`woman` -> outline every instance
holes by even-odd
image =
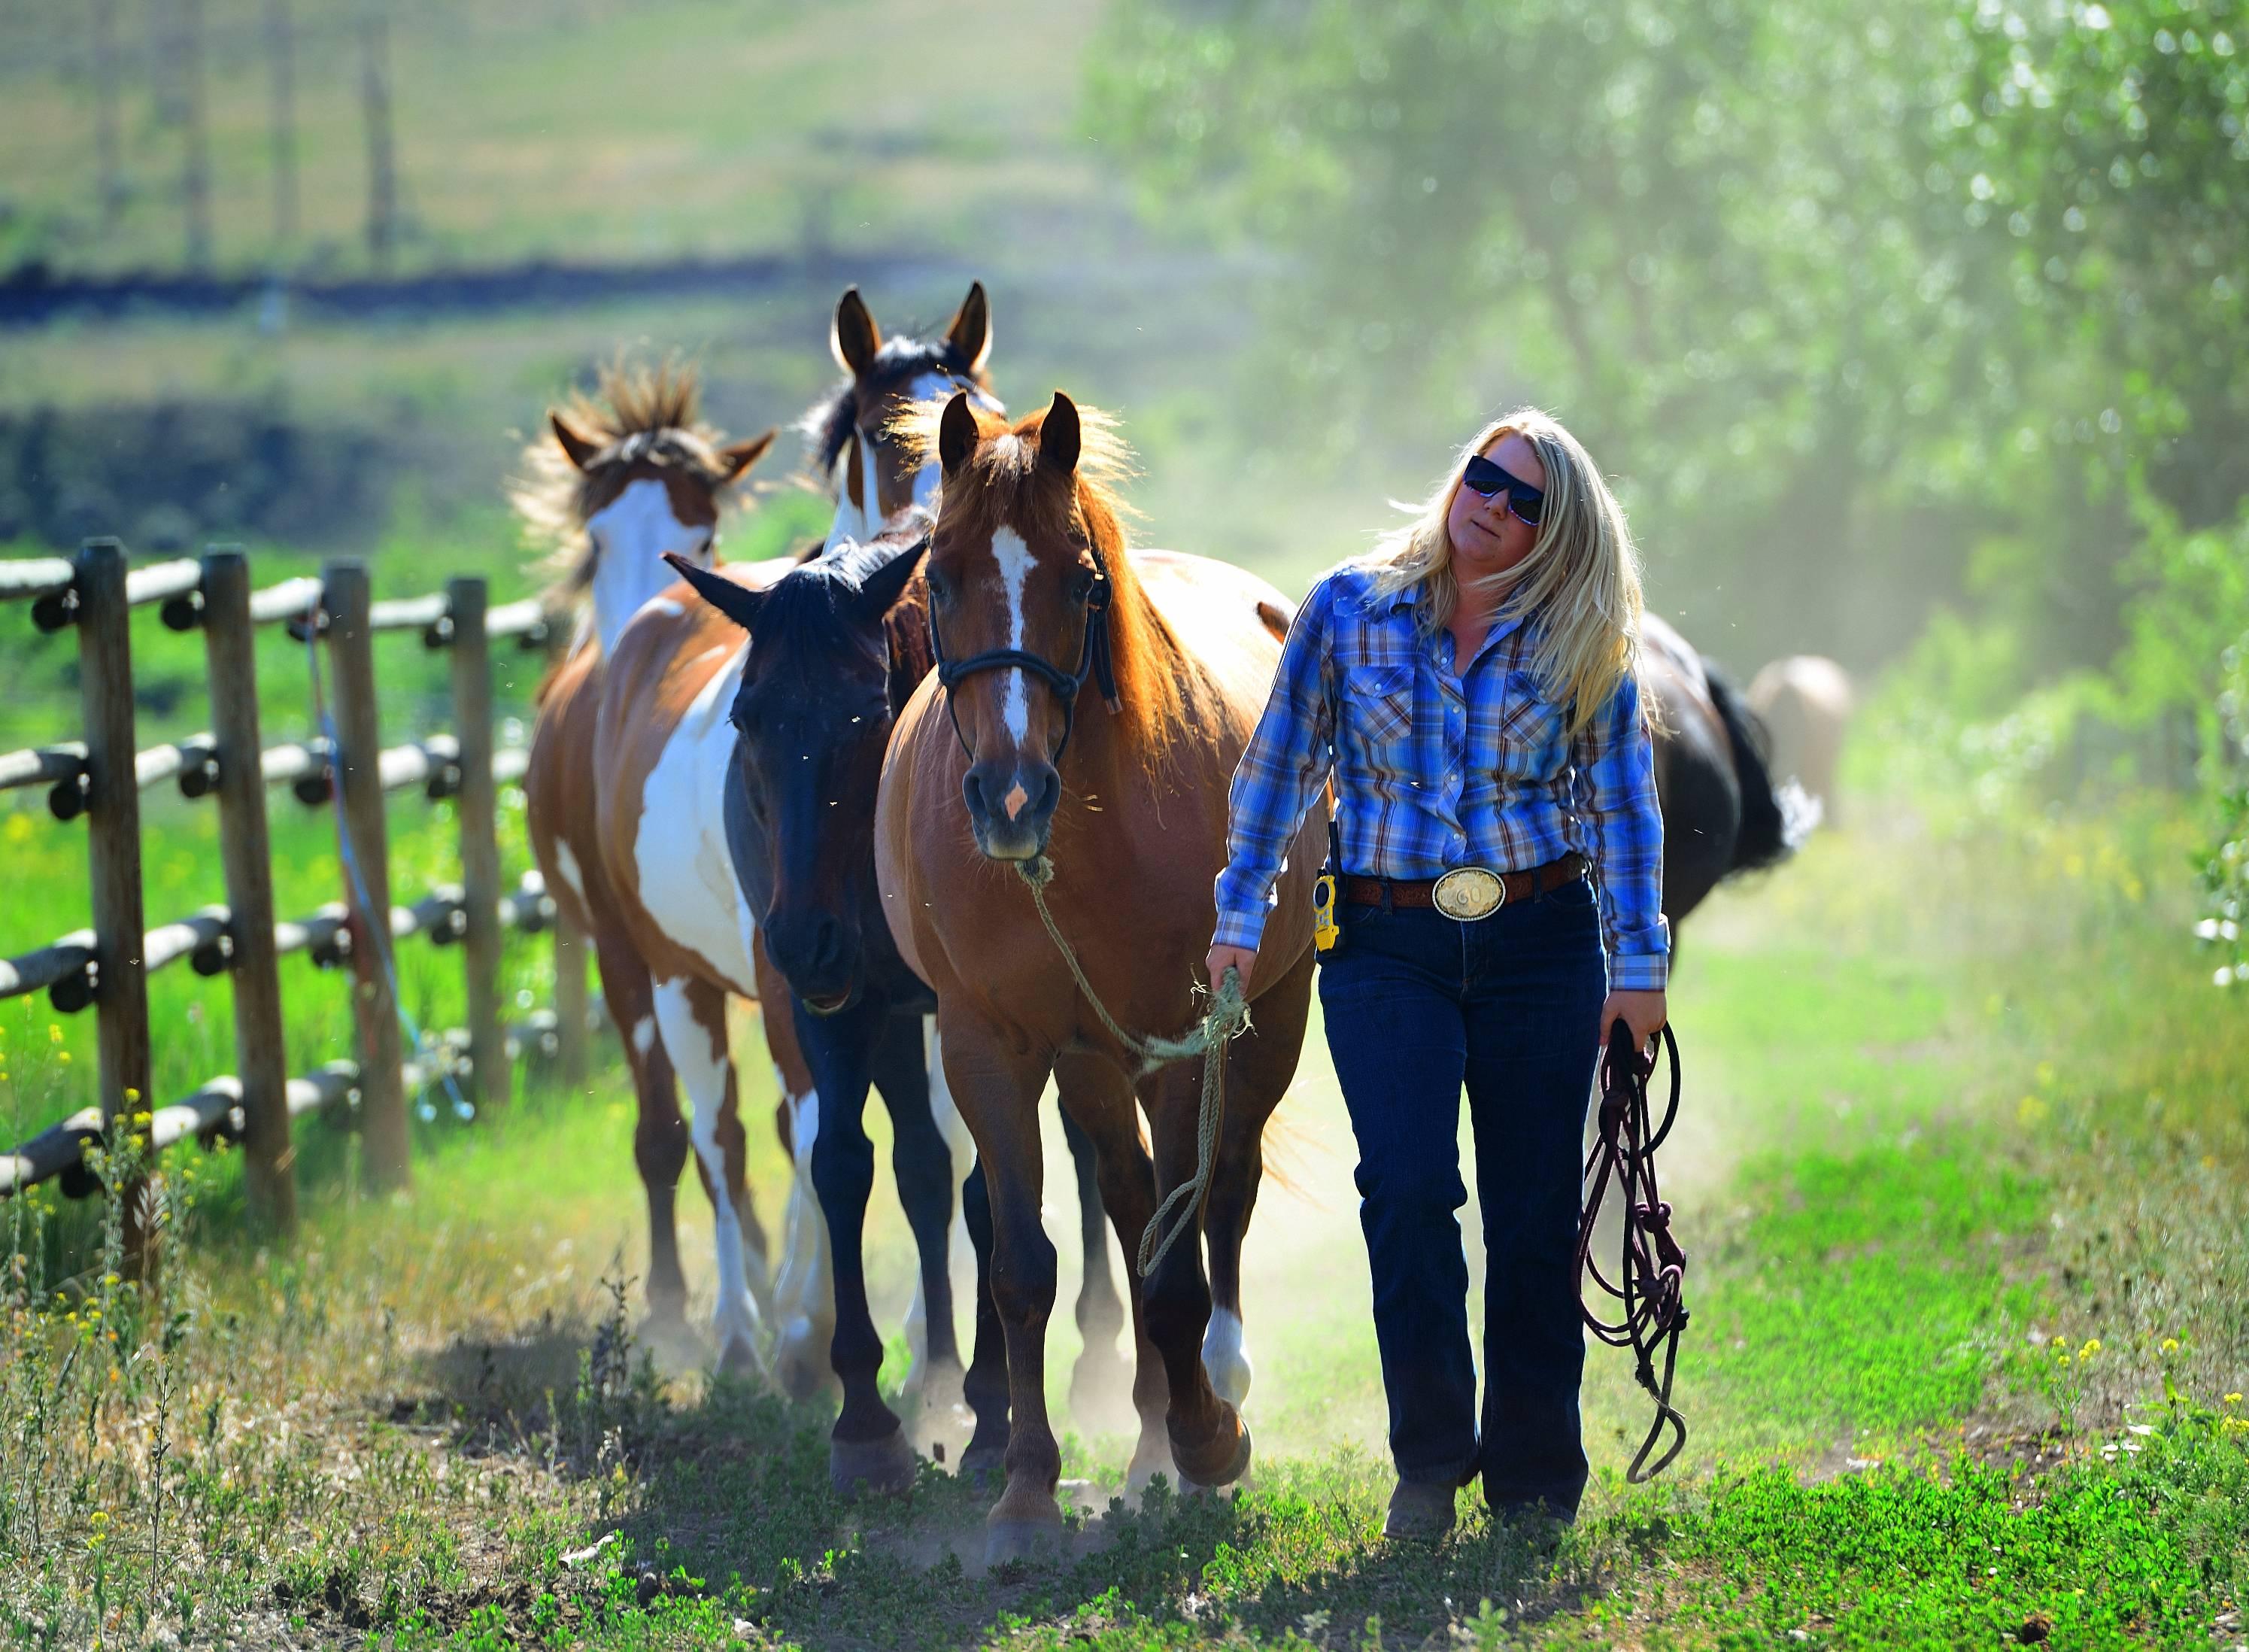
[[[1583,1351],[1574,1262],[1582,1129],[1602,1034],[1620,1016],[1643,1046],[1664,1024],[1668,938],[1661,907],[1661,827],[1638,676],[1641,595],[1636,555],[1620,506],[1580,444],[1551,416],[1524,409],[1490,425],[1468,446],[1414,521],[1313,586],[1289,637],[1269,706],[1236,772],[1209,970],[1214,988],[1229,966],[1248,981],[1282,855],[1332,771],[1341,945],[1324,956],[1321,990],[1329,1043],[1361,1155],[1357,1173],[1398,1479],[1385,1527],[1391,1538],[1436,1538],[1453,1525],[1455,1490],[1480,1470],[1495,1518],[1538,1511],[1572,1519],[1587,1475],[1578,1413]],[[1488,1262],[1481,1440],[1466,1312],[1467,1271],[1455,1213],[1466,1201],[1455,1146],[1462,1084],[1468,1097]]]

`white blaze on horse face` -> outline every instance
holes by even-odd
[[[1214,1307],[1208,1321],[1202,1349],[1202,1360],[1213,1387],[1221,1398],[1239,1408],[1249,1390],[1253,1372],[1244,1343],[1244,1327],[1240,1317],[1223,1308]]]
[[[646,602],[676,582],[677,576],[662,559],[665,552],[678,554],[706,568],[712,564],[713,530],[709,525],[683,525],[675,515],[667,486],[660,480],[644,478],[631,483],[608,506],[588,519],[586,528],[596,551],[591,588],[595,623],[604,657],[611,652],[624,626]]]
[[[738,996],[755,995],[750,941],[754,930],[724,835],[724,792],[738,737],[726,713],[736,697],[749,643],[744,637],[726,666],[713,674],[672,731],[643,785],[642,814],[634,826],[633,846],[642,905],[668,937],[696,953]]]
[[[874,534],[870,524],[878,520],[871,487],[871,465],[861,465],[865,445],[855,433],[850,438],[844,456],[838,463],[836,472],[836,509],[823,548],[830,550],[845,542],[862,542]],[[862,466],[856,473],[868,491],[864,505],[853,502],[849,484],[855,465]]]
[[[715,1034],[695,1017],[684,978],[657,983],[653,993],[656,1014],[669,1057],[692,1104],[691,1141],[707,1178],[714,1209],[714,1245],[719,1291],[713,1326],[721,1355],[739,1352],[759,1361],[758,1315],[747,1287],[741,1228],[728,1185],[723,1151],[716,1133],[725,1101],[728,1060],[721,1030]]]
[[[1009,633],[1008,648],[1021,650],[1024,638],[1024,593],[1033,559],[1025,540],[1011,527],[1001,527],[993,534],[992,549],[1001,574],[1008,606]],[[1029,729],[1027,687],[1023,671],[1018,666],[1004,670],[1003,716],[1008,729],[1019,751],[1028,740]]]

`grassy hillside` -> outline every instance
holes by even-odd
[[[532,3],[292,0],[299,225],[292,239],[275,239],[266,0],[204,0],[202,20],[216,263],[223,268],[363,265],[368,162],[361,106],[361,19],[385,16],[404,229],[399,264],[499,263],[534,255],[633,260],[688,252],[909,245],[957,251],[997,212],[1019,225],[1081,210],[1097,174],[1069,132],[1080,52],[1098,14],[1097,0],[957,9],[916,0],[849,0],[816,8],[701,0],[532,0]],[[98,196],[94,8],[11,7],[0,18],[0,84],[10,107],[0,126],[0,264],[37,255],[73,269],[175,266],[185,254],[178,190],[182,127],[167,116],[181,83],[180,10],[153,0],[113,4],[121,154],[129,195],[106,224]]]

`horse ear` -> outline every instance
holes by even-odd
[[[1064,473],[1074,472],[1081,455],[1082,432],[1078,411],[1069,397],[1057,389],[1040,429],[1040,454],[1042,461],[1052,464]]]
[[[862,613],[870,619],[878,619],[898,602],[929,544],[929,536],[925,533],[891,553],[885,561],[861,578],[858,600]]]
[[[939,447],[939,458],[945,475],[950,478],[974,451],[980,437],[966,392],[957,392],[946,405],[940,421]]]
[[[950,324],[947,334],[948,347],[966,361],[971,372],[982,372],[992,346],[993,337],[987,296],[980,281],[973,281],[965,300]]]
[[[847,289],[839,302],[831,331],[831,350],[839,364],[856,376],[863,375],[874,361],[883,343],[880,330],[856,286]]]
[[[768,451],[777,437],[777,430],[769,430],[761,436],[724,448],[719,455],[722,473],[720,485],[729,485],[737,480]]]
[[[601,445],[578,432],[559,411],[549,410],[548,420],[551,430],[573,466],[581,472],[587,472],[602,450]]]
[[[664,560],[692,587],[700,596],[745,630],[750,630],[765,602],[767,593],[746,588],[709,570],[700,568],[676,553],[666,552]]]

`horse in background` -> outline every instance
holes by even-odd
[[[1129,1257],[1165,1191],[1195,1177],[1200,1075],[1191,1063],[1146,1074],[1102,1024],[1056,953],[1016,864],[1049,858],[1050,907],[1101,1000],[1124,1027],[1170,1036],[1194,1022],[1199,971],[1214,920],[1213,881],[1223,861],[1228,781],[1269,692],[1290,608],[1273,589],[1238,568],[1185,555],[1126,552],[1113,485],[1124,459],[1107,421],[1057,393],[1049,409],[1014,424],[954,396],[933,432],[945,481],[926,568],[932,644],[939,662],[902,712],[884,765],[877,818],[877,868],[884,914],[902,959],[934,989],[945,1071],[976,1142],[993,1218],[993,1263],[966,1389],[978,1423],[962,1471],[989,1464],[1003,1440],[1007,1486],[987,1525],[993,1558],[1017,1556],[1059,1530],[1058,1452],[1046,1410],[1044,1335],[1055,1293],[1056,1254],[1042,1227],[1038,1103],[1048,1077],[1097,1147],[1101,1196]],[[1127,1270],[1137,1353],[1135,1483],[1173,1463],[1184,1483],[1223,1485],[1246,1470],[1252,1444],[1236,1408],[1249,1370],[1239,1349],[1239,1251],[1262,1174],[1261,1133],[1298,1062],[1311,985],[1310,891],[1324,843],[1324,823],[1309,819],[1290,855],[1254,981],[1255,1029],[1225,1047],[1228,1103],[1204,1212],[1211,1282],[1200,1243],[1177,1244],[1145,1282]],[[1112,663],[1114,699],[1077,693],[1098,660]],[[1139,1110],[1150,1123],[1155,1163],[1140,1142]]]
[[[1644,671],[1654,727],[1654,766],[1664,827],[1663,912],[1675,928],[1721,881],[1734,875],[1771,866],[1792,854],[1806,829],[1799,814],[1793,818],[1787,795],[1775,786],[1755,715],[1718,667],[1688,644],[1670,624],[1651,614],[1642,620]]]
[[[1771,770],[1799,784],[1819,811],[1819,819],[1832,824],[1837,818],[1837,770],[1845,732],[1854,708],[1854,693],[1848,674],[1833,660],[1821,656],[1795,655],[1770,662],[1755,675],[1747,692],[1747,701],[1770,734]]]
[[[579,396],[548,415],[552,443],[535,442],[523,456],[527,473],[512,499],[529,532],[551,547],[549,607],[578,609],[577,634],[566,656],[541,684],[524,784],[532,848],[548,889],[568,919],[593,942],[609,1011],[623,1035],[638,1107],[634,1157],[645,1189],[650,1221],[650,1267],[645,1288],[651,1323],[660,1332],[684,1327],[686,1289],[677,1246],[676,1187],[691,1142],[678,1108],[673,1063],[655,1036],[653,986],[599,851],[595,802],[603,788],[594,750],[604,667],[631,616],[673,580],[666,552],[708,567],[716,558],[720,514],[740,479],[773,444],[774,431],[732,444],[699,419],[700,383],[692,368],[669,362],[652,369],[616,366],[602,373],[596,399]],[[765,1293],[767,1240],[745,1184],[743,1132],[730,1095],[723,1110],[698,1119],[694,1139],[698,1171],[713,1205],[723,1289],[714,1323],[723,1359],[754,1364],[753,1294]],[[778,1066],[802,1071],[786,1017],[767,1028]]]

